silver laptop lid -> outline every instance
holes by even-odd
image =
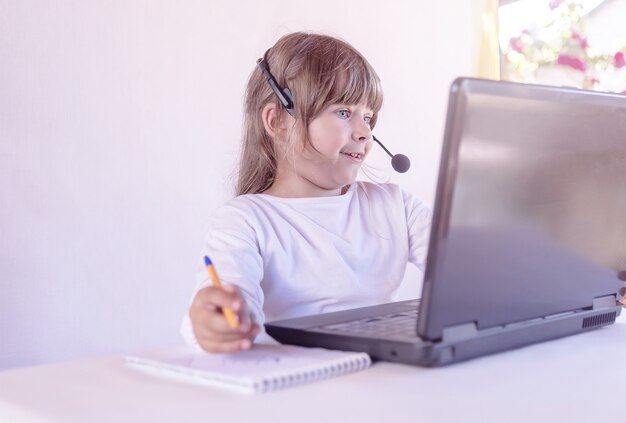
[[[444,328],[474,322],[482,329],[592,306],[594,298],[617,294],[624,285],[626,266],[626,96],[562,88],[462,78],[454,82],[451,89],[428,261],[425,275],[419,334],[428,339],[440,339]]]

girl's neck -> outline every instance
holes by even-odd
[[[349,186],[341,187],[333,189],[328,189],[309,183],[300,184],[296,183],[282,183],[278,180],[262,193],[273,196],[284,198],[307,198],[326,197],[337,196],[345,194],[349,188]]]

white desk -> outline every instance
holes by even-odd
[[[218,423],[261,422],[408,422],[417,423],[437,421],[452,422],[558,422],[624,421],[626,417],[626,320],[623,315],[615,326],[438,369],[429,369],[378,362],[368,370],[346,376],[267,394],[245,395],[179,382],[164,381],[125,366],[121,355],[11,370],[0,372],[0,422],[46,421],[79,422],[214,422]]]

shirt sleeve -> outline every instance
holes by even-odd
[[[196,286],[192,296],[192,301],[197,292],[201,289],[212,284],[204,264],[204,255],[208,256],[214,264],[216,270],[223,285],[230,284],[236,285],[242,294],[253,321],[262,325],[264,321],[263,307],[264,297],[260,284],[263,276],[263,262],[261,257],[256,234],[249,215],[243,210],[237,207],[226,205],[217,210],[212,219],[212,225],[205,236],[196,274]],[[197,341],[193,332],[188,312],[184,317],[181,329],[181,333],[187,344],[199,348]]]
[[[408,261],[418,267],[421,271],[425,271],[426,260],[429,243],[430,230],[432,218],[432,211],[427,205],[416,197],[403,190],[402,192],[404,203],[407,223],[409,242],[409,250]]]

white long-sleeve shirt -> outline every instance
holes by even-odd
[[[424,270],[432,212],[424,203],[393,184],[378,184],[360,181],[351,185],[347,192],[341,196],[306,198],[281,198],[263,194],[250,194],[234,198],[216,211],[205,239],[201,260],[205,254],[211,258],[223,284],[234,284],[239,287],[256,322],[262,325],[266,321],[335,311],[390,302],[402,281],[408,261]],[[202,259],[199,264],[196,280],[196,291],[211,284]],[[188,315],[183,320],[182,335],[190,345],[197,345]]]

